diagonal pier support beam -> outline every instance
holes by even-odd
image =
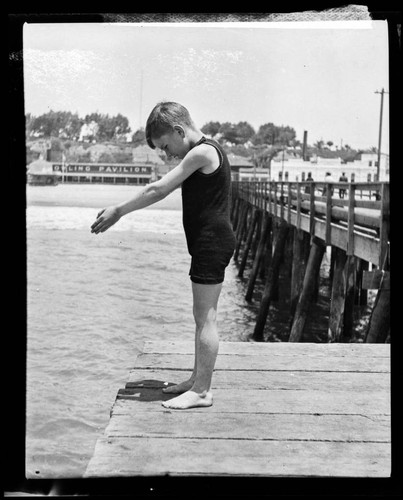
[[[261,211],[256,208],[251,216],[251,223],[248,232],[246,240],[245,247],[239,268],[238,275],[239,277],[243,277],[244,272],[247,262],[249,254],[253,241],[254,234],[258,224],[259,218],[261,215]]]
[[[277,232],[274,251],[270,267],[267,274],[266,279],[265,286],[259,311],[253,335],[253,339],[259,341],[263,341],[263,333],[271,301],[275,292],[278,280],[280,266],[289,229],[289,225],[284,221],[280,221],[280,223]]]
[[[354,333],[354,317],[356,286],[355,288],[356,281],[356,258],[352,255],[347,254],[347,258],[345,266],[346,286],[344,309],[342,342],[349,342],[353,339]]]
[[[292,268],[291,281],[290,304],[290,310],[291,322],[294,315],[298,301],[302,288],[304,277],[306,267],[309,255],[310,239],[310,235],[304,231],[294,228],[293,241],[293,253]]]
[[[334,269],[333,273],[331,297],[328,333],[328,342],[340,342],[343,328],[343,322],[345,301],[346,289],[346,272],[345,267],[347,259],[346,252],[341,249],[335,247],[332,252],[334,256]]]
[[[302,336],[305,324],[315,292],[317,282],[321,264],[326,247],[324,241],[317,238],[313,237],[308,261],[304,278],[302,291],[299,298],[295,313],[290,335],[289,342],[299,342]]]
[[[267,212],[263,212],[262,217],[262,228],[260,233],[260,237],[256,253],[254,260],[249,278],[247,291],[245,297],[246,301],[251,301],[252,299],[255,284],[259,269],[264,259],[264,252],[266,245],[268,234],[271,230],[272,224],[272,217],[267,214]],[[271,251],[271,248],[268,250]]]
[[[233,258],[237,263],[240,250],[244,237],[244,235],[247,229],[247,223],[249,211],[253,208],[251,206],[248,202],[244,201],[240,212],[240,216],[236,232],[236,236],[237,242]]]
[[[365,341],[367,343],[385,343],[390,332],[390,272],[384,272],[382,278],[370,319],[366,334]]]

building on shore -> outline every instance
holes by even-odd
[[[27,180],[28,184],[33,185],[44,185],[53,186],[58,184],[62,176],[58,172],[53,169],[53,164],[50,162],[43,159],[37,159],[29,164],[27,168]]]
[[[250,168],[253,169],[254,165],[249,159],[242,156],[231,153],[227,154],[227,155],[231,168],[231,176],[233,181],[241,180],[240,175],[240,171],[243,169],[247,169],[248,172]]]
[[[63,183],[96,183],[119,184],[129,184],[142,185],[147,184],[156,179],[156,165],[146,165],[142,163],[135,164],[119,163],[52,163],[53,172],[60,176]]]
[[[301,158],[292,158],[288,157],[282,158],[281,154],[271,161],[270,167],[263,168],[245,167],[239,169],[239,180],[260,181],[305,181],[310,172],[315,182],[323,182],[327,172],[331,172],[334,179],[337,181],[344,172],[350,182],[378,182],[377,153],[362,153],[361,158],[351,162],[343,163],[341,158],[324,158],[317,156],[313,156],[309,161],[305,161]],[[379,182],[389,182],[389,156],[382,153],[379,172]]]
[[[54,184],[58,181],[64,183],[96,183],[144,185],[158,179],[170,169],[155,151],[144,145],[139,147],[122,149],[113,145],[96,144],[86,149],[88,158],[77,159],[67,158],[63,152],[51,150],[50,141],[46,141],[37,148],[39,155],[38,159],[27,165],[27,180],[29,184]],[[129,156],[120,162],[113,160],[114,153],[118,157]],[[108,155],[111,160],[107,159]]]

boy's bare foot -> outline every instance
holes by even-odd
[[[167,401],[162,402],[162,405],[167,408],[174,409],[187,409],[197,407],[207,407],[212,406],[213,402],[212,392],[207,392],[200,394],[190,390],[185,392],[179,396]]]
[[[191,379],[188,380],[183,382],[176,385],[166,387],[161,390],[165,393],[172,394],[181,394],[191,389],[193,385],[194,381]]]

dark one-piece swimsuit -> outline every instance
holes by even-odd
[[[234,252],[236,241],[230,218],[231,190],[231,168],[225,152],[219,143],[203,136],[193,147],[197,147],[201,144],[207,144],[216,149],[220,161],[219,166],[213,173],[205,174],[197,170],[182,183],[183,224],[189,253],[192,258],[189,274],[192,281],[201,284],[217,284],[223,282],[226,269]]]

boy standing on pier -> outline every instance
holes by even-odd
[[[206,138],[193,122],[186,107],[174,102],[163,102],[156,105],[148,118],[145,131],[148,144],[152,149],[160,148],[170,157],[177,157],[183,161],[161,179],[145,186],[127,201],[101,210],[91,227],[91,231],[96,234],[106,231],[124,215],[156,203],[164,198],[178,187],[182,186],[183,223],[191,264],[189,274],[192,282],[193,302],[193,314],[195,322],[195,359],[193,371],[189,379],[162,390],[177,396],[162,403],[166,408],[178,409],[211,406],[213,401],[211,389],[211,382],[219,345],[216,317],[218,301],[224,278],[225,270],[232,256],[236,242],[230,219],[231,173],[227,157],[223,149],[216,141]]]

